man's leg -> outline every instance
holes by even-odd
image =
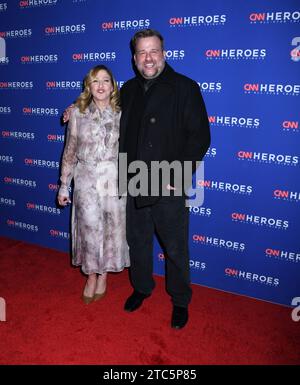
[[[134,290],[146,295],[150,295],[155,285],[153,278],[153,240],[154,226],[151,213],[151,207],[136,208],[134,198],[128,195],[127,200],[126,225],[127,241],[129,246],[130,260],[131,265],[130,268],[130,272],[131,282]]]
[[[189,214],[188,210],[185,206],[185,201],[184,197],[163,197],[158,203],[153,206],[152,211],[155,227],[162,242],[166,253],[166,288],[172,299],[173,306],[172,323],[172,327],[180,329],[187,323],[188,317],[188,313],[187,309],[191,299],[192,293],[190,282],[189,254],[188,249],[188,232]]]

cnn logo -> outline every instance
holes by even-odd
[[[0,297],[0,321],[6,321],[6,303],[4,298]]]

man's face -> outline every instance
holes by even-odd
[[[152,79],[158,76],[162,71],[165,65],[165,53],[162,49],[160,39],[156,36],[141,38],[137,40],[134,58],[136,66],[141,75],[146,79]]]

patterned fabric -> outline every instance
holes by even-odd
[[[62,162],[60,195],[69,196],[68,188],[74,177],[74,189],[71,225],[72,229],[72,263],[77,266],[81,266],[82,270],[85,274],[97,273],[102,274],[109,271],[118,272],[129,266],[129,259],[128,246],[126,241],[125,216],[126,196],[119,199],[117,191],[117,163],[120,114],[115,112],[109,107],[101,112],[92,101],[84,114],[80,113],[78,108],[74,108],[71,114]]]

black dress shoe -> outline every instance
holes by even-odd
[[[135,290],[131,296],[127,299],[124,306],[124,310],[128,312],[132,312],[138,309],[142,304],[144,300],[145,299],[150,296],[150,294],[148,295],[141,293]]]
[[[176,329],[180,329],[184,327],[188,321],[188,308],[185,307],[173,306],[172,318],[171,323],[171,327]]]

